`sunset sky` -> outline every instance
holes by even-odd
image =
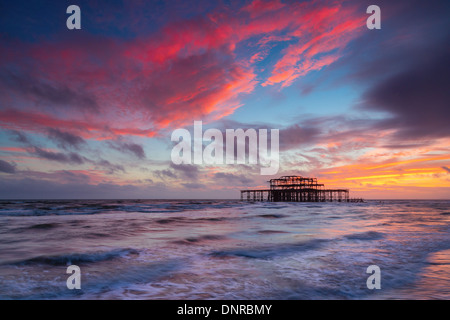
[[[189,1],[0,1],[0,198],[240,198],[239,189],[267,187],[267,180],[284,175],[316,177],[328,187],[350,188],[350,196],[371,199],[450,199],[450,2],[414,0],[386,1],[213,1],[209,0]],[[274,176],[261,176],[259,165],[174,165],[171,161],[171,133],[176,127],[191,130],[195,120],[202,120],[206,128],[231,129],[263,128],[280,130],[280,171]],[[81,30],[68,30],[66,9],[71,3],[81,7]],[[366,8],[372,4],[381,7],[381,30],[368,30]]]

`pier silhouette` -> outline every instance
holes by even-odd
[[[241,190],[241,200],[246,201],[259,201],[282,202],[330,202],[334,201],[341,202],[363,202],[363,199],[357,198],[349,198],[349,189],[325,189],[324,184],[320,184],[317,182],[317,178],[311,178],[299,176],[283,176],[277,179],[272,179],[269,181],[270,185],[270,189],[253,189]]]

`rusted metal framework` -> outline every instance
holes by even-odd
[[[241,190],[241,200],[254,201],[288,202],[325,202],[329,201],[348,202],[362,202],[362,199],[349,199],[349,189],[325,189],[323,184],[319,184],[316,178],[310,178],[299,176],[282,176],[281,178],[269,180],[270,189]]]

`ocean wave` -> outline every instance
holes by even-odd
[[[270,259],[276,257],[276,256],[292,254],[297,252],[317,249],[329,240],[321,239],[315,239],[307,241],[293,244],[284,244],[268,246],[260,247],[251,247],[244,249],[233,249],[214,251],[208,254],[213,257],[224,258],[235,256],[236,257],[241,257],[253,259]]]
[[[167,218],[159,219],[155,220],[156,223],[161,224],[184,223],[190,223],[209,222],[220,222],[220,221],[236,219],[237,218],[227,217],[208,217],[198,218],[178,217],[171,217]]]
[[[6,294],[0,290],[0,300],[7,299],[24,299],[29,300],[52,299],[98,299],[98,295],[113,291],[118,288],[130,287],[140,284],[148,284],[168,276],[169,277],[184,267],[184,262],[174,259],[170,259],[163,261],[146,263],[132,266],[119,265],[118,268],[110,269],[106,272],[97,274],[85,274],[83,278],[80,290],[68,290],[65,281],[57,280],[49,280],[42,282],[41,280],[29,279],[27,274],[23,274],[22,282],[27,284],[21,290],[17,290],[10,291]]]
[[[56,266],[61,266],[73,264],[90,263],[110,260],[131,255],[136,255],[140,253],[136,250],[132,249],[117,249],[115,250],[107,251],[103,252],[83,253],[65,254],[61,255],[49,256],[39,256],[27,259],[13,263],[15,265],[27,265],[40,264]]]
[[[258,217],[270,219],[277,219],[286,217],[286,215],[280,214],[261,214],[256,216]]]
[[[378,240],[383,238],[384,236],[384,234],[380,232],[372,231],[367,231],[369,232],[357,233],[344,236],[346,239],[353,240]]]
[[[215,217],[211,218],[197,218],[192,220],[200,221],[204,221],[217,222],[227,220],[233,219],[232,218],[220,217]]]
[[[434,254],[450,247],[450,201],[440,203],[412,201],[416,206],[409,208],[402,202],[369,202],[365,204],[318,204],[319,209],[310,204],[296,203],[243,203],[221,201],[107,200],[75,201],[17,201],[1,202],[0,213],[33,215],[33,210],[40,212],[44,217],[0,217],[0,299],[115,299],[119,298],[156,299],[293,299],[306,298],[357,299],[376,298],[385,293],[394,299],[401,297],[396,290],[404,290],[404,297],[423,297],[422,293],[430,289],[428,297],[448,298],[448,288],[420,283],[421,275],[443,275],[448,278],[449,252]],[[67,290],[65,268],[71,263],[79,265],[82,270],[82,290]],[[375,292],[366,289],[366,267],[375,264],[382,269],[382,290]],[[81,216],[77,214],[106,214],[103,216]]]
[[[115,212],[129,212],[150,213],[171,213],[188,211],[198,211],[208,209],[220,209],[245,206],[245,204],[239,201],[235,201],[225,200],[221,201],[213,200],[184,201],[174,200],[88,200],[84,201],[78,200],[38,200],[16,201],[4,201],[0,200],[0,216],[37,216],[60,215],[81,215],[104,214]]]
[[[186,218],[182,217],[171,217],[173,218],[159,219],[154,222],[161,224],[169,224],[179,222],[186,220]]]
[[[60,225],[57,223],[43,223],[41,224],[36,224],[29,227],[28,228],[28,229],[32,229],[45,230],[52,229],[57,227]]]
[[[175,244],[180,244],[184,245],[199,244],[204,243],[209,241],[213,241],[222,240],[226,238],[225,236],[217,235],[202,235],[204,236],[195,237],[191,237],[180,240],[176,240],[172,242]]]
[[[285,231],[275,230],[261,230],[256,233],[263,234],[272,234],[285,233],[289,233]]]

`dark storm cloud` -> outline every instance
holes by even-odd
[[[225,181],[228,183],[234,184],[236,183],[246,185],[253,183],[253,181],[245,176],[244,174],[236,174],[219,172],[214,175],[215,178],[220,180]]]
[[[28,98],[27,101],[34,101],[36,106],[37,105],[45,107],[48,105],[56,106],[65,108],[71,106],[77,108],[87,109],[96,112],[98,111],[98,106],[95,97],[84,92],[74,90],[65,85],[42,80],[42,79],[35,78],[30,75],[8,70],[8,68],[0,69],[0,92],[5,96],[11,96],[11,94],[17,94],[18,96]]]
[[[77,164],[82,164],[87,160],[83,157],[73,152],[67,153],[56,152],[48,151],[42,149],[38,147],[33,147],[30,152],[31,153],[41,158],[62,163]]]
[[[285,150],[301,146],[307,144],[313,144],[318,141],[320,137],[321,131],[319,127],[315,127],[304,125],[295,124],[280,130],[280,149]]]
[[[444,170],[448,172],[446,173],[450,173],[450,168],[449,168],[445,166],[443,166],[442,169],[444,169]]]
[[[333,79],[333,85],[338,86],[351,84],[367,88],[358,103],[356,113],[363,111],[372,111],[381,112],[381,117],[371,125],[366,127],[366,132],[377,133],[392,129],[394,133],[386,137],[385,148],[412,148],[427,145],[437,138],[450,136],[450,127],[447,120],[450,114],[450,96],[448,88],[450,87],[450,21],[447,16],[450,11],[450,1],[429,1],[411,0],[387,1],[381,0],[375,3],[381,7],[382,25],[381,30],[368,30],[352,42],[344,56],[324,71],[317,83],[325,82],[330,75],[337,69],[344,75]],[[365,1],[360,4],[366,7],[372,3]]]
[[[11,130],[10,133],[12,136],[12,140],[18,142],[25,144],[30,144],[30,142],[26,134],[23,133],[19,131],[13,130]]]
[[[186,164],[174,165],[176,164],[171,163],[170,166],[173,169],[177,172],[181,174],[184,178],[187,178],[192,180],[196,180],[198,179],[199,171],[198,167],[196,165]]]
[[[162,170],[155,170],[154,173],[157,177],[159,177],[163,179],[168,178],[176,179],[177,177],[177,176],[173,171],[166,169]]]
[[[14,164],[10,164],[10,163],[0,159],[0,172],[12,174],[16,172],[16,165]]]
[[[382,148],[393,149],[406,149],[421,148],[426,146],[430,143],[428,142],[425,142],[423,143],[402,144],[389,144],[381,145]]]
[[[139,159],[145,159],[146,157],[145,151],[141,145],[124,141],[120,139],[119,139],[115,141],[109,141],[108,144],[110,147],[116,150],[121,152],[125,152],[133,155]]]
[[[114,174],[118,172],[126,173],[126,172],[125,168],[121,165],[113,164],[107,160],[103,159],[100,160],[94,163],[96,167],[99,167],[105,169],[106,169],[107,173],[110,174]]]
[[[57,129],[52,128],[48,128],[48,137],[52,140],[56,142],[61,148],[66,149],[72,148],[79,149],[82,145],[86,143],[84,139],[78,136],[72,134],[68,132],[64,132]]]
[[[449,123],[450,113],[450,45],[442,45],[438,51],[430,52],[427,59],[419,60],[409,68],[379,83],[366,93],[366,109],[389,112],[394,117],[380,122],[380,127],[398,129],[396,138],[408,140],[419,138],[437,138],[450,136],[450,127]]]
[[[424,1],[420,0],[378,0],[377,4],[381,9],[381,15],[382,25],[380,30],[366,30],[349,45],[348,52],[339,60],[327,68],[324,73],[324,77],[330,76],[327,71],[339,68],[350,68],[344,77],[336,78],[339,83],[347,83],[348,80],[367,83],[392,75],[429,58],[428,55],[436,50],[436,46],[448,43],[448,32],[450,24],[448,17],[450,10],[450,2],[439,0]],[[362,9],[372,4],[372,1],[360,1]]]
[[[47,174],[47,175],[49,179],[60,181],[64,181],[67,183],[89,183],[91,179],[88,175],[78,172],[74,172],[67,170],[62,170],[60,171],[53,172],[49,174]],[[42,179],[45,177],[45,173],[43,176],[42,173],[36,172],[23,172],[30,178],[38,178]]]
[[[158,170],[154,170],[154,175],[162,179],[170,178],[171,179],[175,179],[179,178],[182,179],[186,179],[190,181],[197,181],[199,177],[200,171],[196,165],[187,164],[183,164],[177,165],[170,163],[170,169]]]
[[[164,189],[160,186],[152,188],[142,188],[141,186],[127,185],[115,185],[110,183],[94,184],[87,184],[84,177],[80,176],[76,177],[70,177],[70,174],[60,174],[65,176],[68,183],[54,181],[50,181],[37,178],[10,179],[8,183],[0,184],[0,199],[33,199],[37,198],[52,199],[93,199],[110,198],[117,199],[118,195],[122,198],[143,198],[155,194],[159,191]]]
[[[271,131],[275,129],[279,129],[279,146],[281,151],[287,150],[306,145],[315,143],[321,139],[321,135],[324,127],[328,127],[323,122],[336,122],[339,120],[331,116],[330,118],[318,118],[302,120],[297,123],[287,126],[281,126],[276,124],[260,123],[245,123],[227,119],[223,119],[215,123],[215,125],[222,133],[224,145],[226,142],[226,130],[231,129],[236,130],[241,128],[245,132],[250,129],[254,129],[258,138],[258,144],[259,142],[259,129],[267,129],[267,146],[270,151],[271,145]],[[237,158],[237,142],[234,145],[234,157]],[[248,140],[246,137],[246,154],[248,154]]]

